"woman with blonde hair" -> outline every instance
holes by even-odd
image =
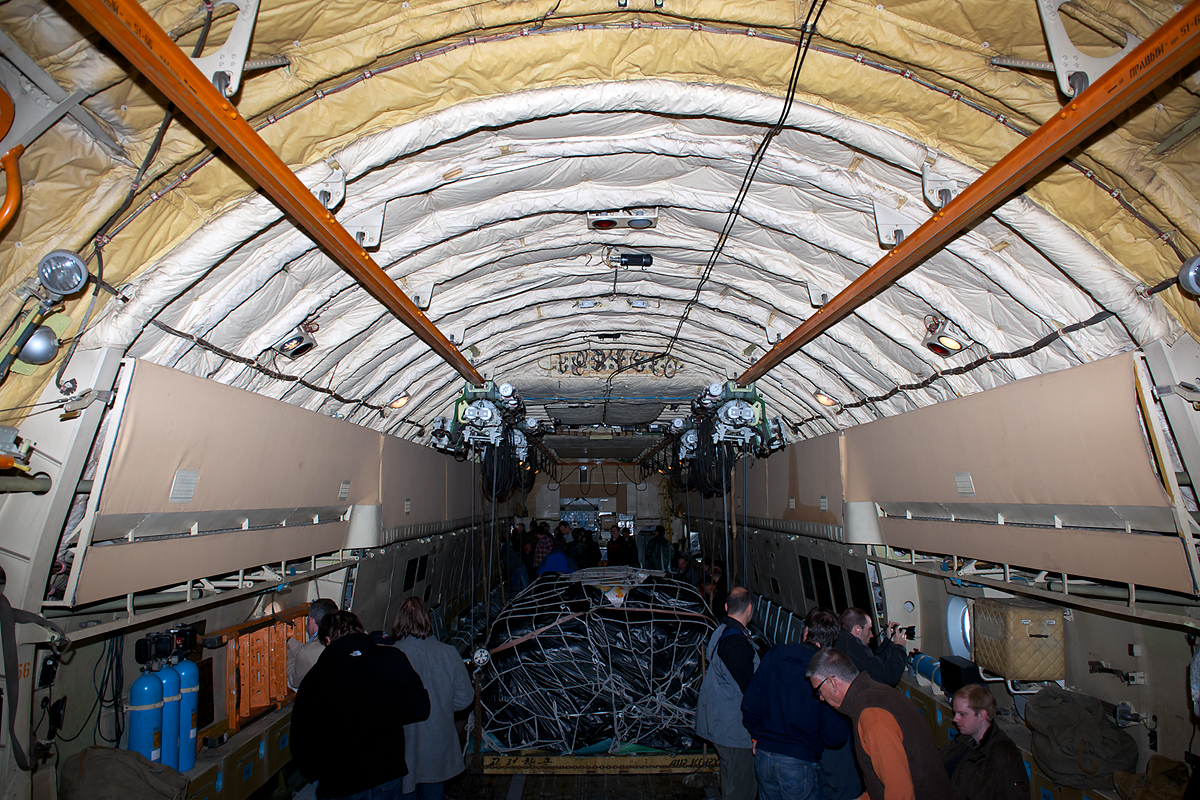
[[[431,617],[426,605],[419,597],[407,597],[401,605],[393,627],[393,634],[397,640],[394,646],[403,651],[424,684],[429,696],[430,713],[425,721],[404,725],[405,757],[409,770],[403,781],[403,800],[443,800],[445,781],[464,771],[465,766],[454,720],[454,712],[468,707],[474,699],[472,684],[463,661],[454,648],[433,638]]]

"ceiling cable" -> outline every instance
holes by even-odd
[[[800,74],[820,17],[828,0],[813,0],[801,28],[801,35],[797,43],[796,53],[780,116],[776,123],[767,131],[753,155],[720,234],[703,270],[693,297],[684,308],[675,331],[664,350],[664,354],[669,354],[678,340],[683,326],[689,317],[691,309],[698,303],[703,287],[707,282],[740,214],[740,210],[771,142],[783,129],[793,104]]]

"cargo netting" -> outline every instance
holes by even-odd
[[[570,575],[544,575],[514,599],[495,620],[488,643],[491,659],[481,674],[485,748],[505,752],[526,749],[550,750],[564,753],[625,751],[630,745],[670,751],[696,749],[701,744],[694,731],[697,694],[702,676],[702,651],[716,625],[695,587],[660,573],[623,567],[585,569]]]

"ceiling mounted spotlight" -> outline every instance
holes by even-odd
[[[410,397],[407,393],[403,393],[392,400],[389,406],[392,409],[399,409],[405,406],[409,402]]]
[[[948,321],[934,314],[929,314],[924,319],[924,324],[926,331],[922,344],[937,356],[944,358],[951,356],[963,349],[963,343],[949,332]]]
[[[291,359],[297,358],[312,350],[317,344],[316,340],[301,326],[270,348]]]
[[[817,402],[826,407],[831,407],[837,405],[837,401],[830,396],[822,392],[818,392],[814,395]]]
[[[1179,284],[1182,289],[1193,296],[1200,296],[1200,256],[1195,256],[1187,261],[1181,266],[1178,277]]]
[[[88,278],[88,272],[82,259],[73,252],[66,250],[54,250],[44,256],[39,263],[37,273],[39,281],[46,290],[57,298],[66,297],[82,289]]]
[[[657,227],[658,208],[638,208],[629,210],[586,212],[586,221],[589,229],[598,230],[609,230],[617,228],[642,229]]]

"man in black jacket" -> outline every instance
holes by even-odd
[[[305,779],[317,783],[316,795],[318,799],[349,798],[379,800],[401,800],[403,777],[409,772],[404,759],[404,724],[427,720],[430,710],[429,698],[421,680],[402,651],[396,648],[376,645],[353,613],[343,611],[326,615],[317,634],[327,647],[300,685],[293,707],[290,737],[292,755]]]
[[[1010,738],[993,723],[997,707],[995,699],[988,687],[978,684],[970,684],[957,690],[952,699],[955,727],[959,732],[954,741],[943,750],[941,754],[956,797],[965,800],[1027,800],[1029,796],[1029,783],[1022,756]]]
[[[870,646],[873,630],[873,622],[870,616],[860,609],[849,607],[840,616],[841,631],[834,647],[847,655],[859,671],[868,673],[875,681],[891,686],[897,685],[903,675],[907,661],[907,632],[898,626],[893,626],[890,637],[883,638],[878,649],[873,651]]]

